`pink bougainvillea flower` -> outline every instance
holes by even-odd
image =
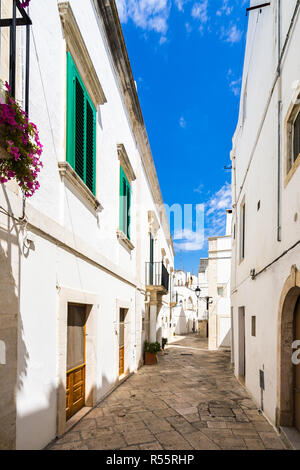
[[[20,7],[23,8],[28,7],[30,3],[30,0],[21,0],[20,3]]]
[[[0,137],[1,148],[5,148],[12,158],[1,158],[1,150],[0,153],[0,184],[5,183],[11,179],[15,178],[27,198],[33,196],[36,190],[41,186],[37,180],[40,169],[43,165],[40,159],[43,147],[40,142],[37,127],[34,123],[29,122],[27,115],[21,108],[19,104],[10,94],[10,88],[7,82],[4,84],[0,79],[0,97],[5,98],[0,101],[0,124],[1,128]],[[28,6],[29,1],[23,2],[24,6]]]

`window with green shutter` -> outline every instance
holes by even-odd
[[[131,188],[127,178],[122,167],[120,167],[120,228],[130,241],[130,222],[131,216],[130,218],[131,200]]]
[[[77,68],[71,55],[68,51],[67,56],[67,160],[68,162],[95,196],[96,176],[96,111],[77,69]]]

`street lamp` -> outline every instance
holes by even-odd
[[[196,289],[195,288],[195,293],[197,297],[197,299],[199,299],[201,294],[201,290],[198,285]]]

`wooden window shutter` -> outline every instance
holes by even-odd
[[[125,197],[124,190],[124,173],[122,167],[120,167],[120,193],[119,191],[120,199],[120,211],[119,218],[120,218],[119,222],[120,230],[122,230],[125,234],[124,225],[124,201]]]
[[[95,182],[96,144],[96,113],[88,99],[86,101],[86,183],[90,190],[95,194]]]
[[[129,240],[130,238],[130,218],[131,196],[131,188],[126,176],[122,167],[120,167],[120,228]]]
[[[131,218],[131,188],[129,184],[127,184],[127,236],[130,241],[130,236]]]
[[[294,123],[294,127],[293,146],[293,163],[295,162],[298,157],[300,153],[300,112],[299,112]]]
[[[84,91],[77,77],[75,79],[75,166],[75,170],[82,180],[85,181],[85,121],[86,123],[85,114],[85,100]]]
[[[96,111],[85,87],[70,53],[68,51],[67,56],[67,160],[78,175],[84,182],[91,191],[95,194],[96,170]]]

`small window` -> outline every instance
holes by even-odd
[[[287,183],[294,173],[293,171],[289,171],[300,162],[300,94],[298,93],[297,99],[293,102],[296,104],[291,105],[290,111],[287,120],[287,130],[286,135],[287,143],[286,150],[287,148],[286,163],[286,174],[287,178],[286,181]]]
[[[130,224],[131,216],[130,218],[131,200],[131,188],[127,178],[122,167],[120,167],[120,228],[130,241]]]
[[[293,129],[293,159],[292,164],[295,162],[300,154],[300,110],[294,122]]]
[[[233,229],[233,238],[235,241],[236,235],[236,224],[234,224]]]
[[[252,316],[251,319],[251,335],[254,337],[256,337],[256,316]]]
[[[257,211],[259,211],[261,206],[261,201],[259,200],[257,204]]]
[[[222,286],[218,287],[217,290],[218,296],[219,296],[223,297],[224,293],[224,287]]]
[[[240,214],[240,261],[242,261],[245,257],[245,203],[243,203],[241,207]]]

